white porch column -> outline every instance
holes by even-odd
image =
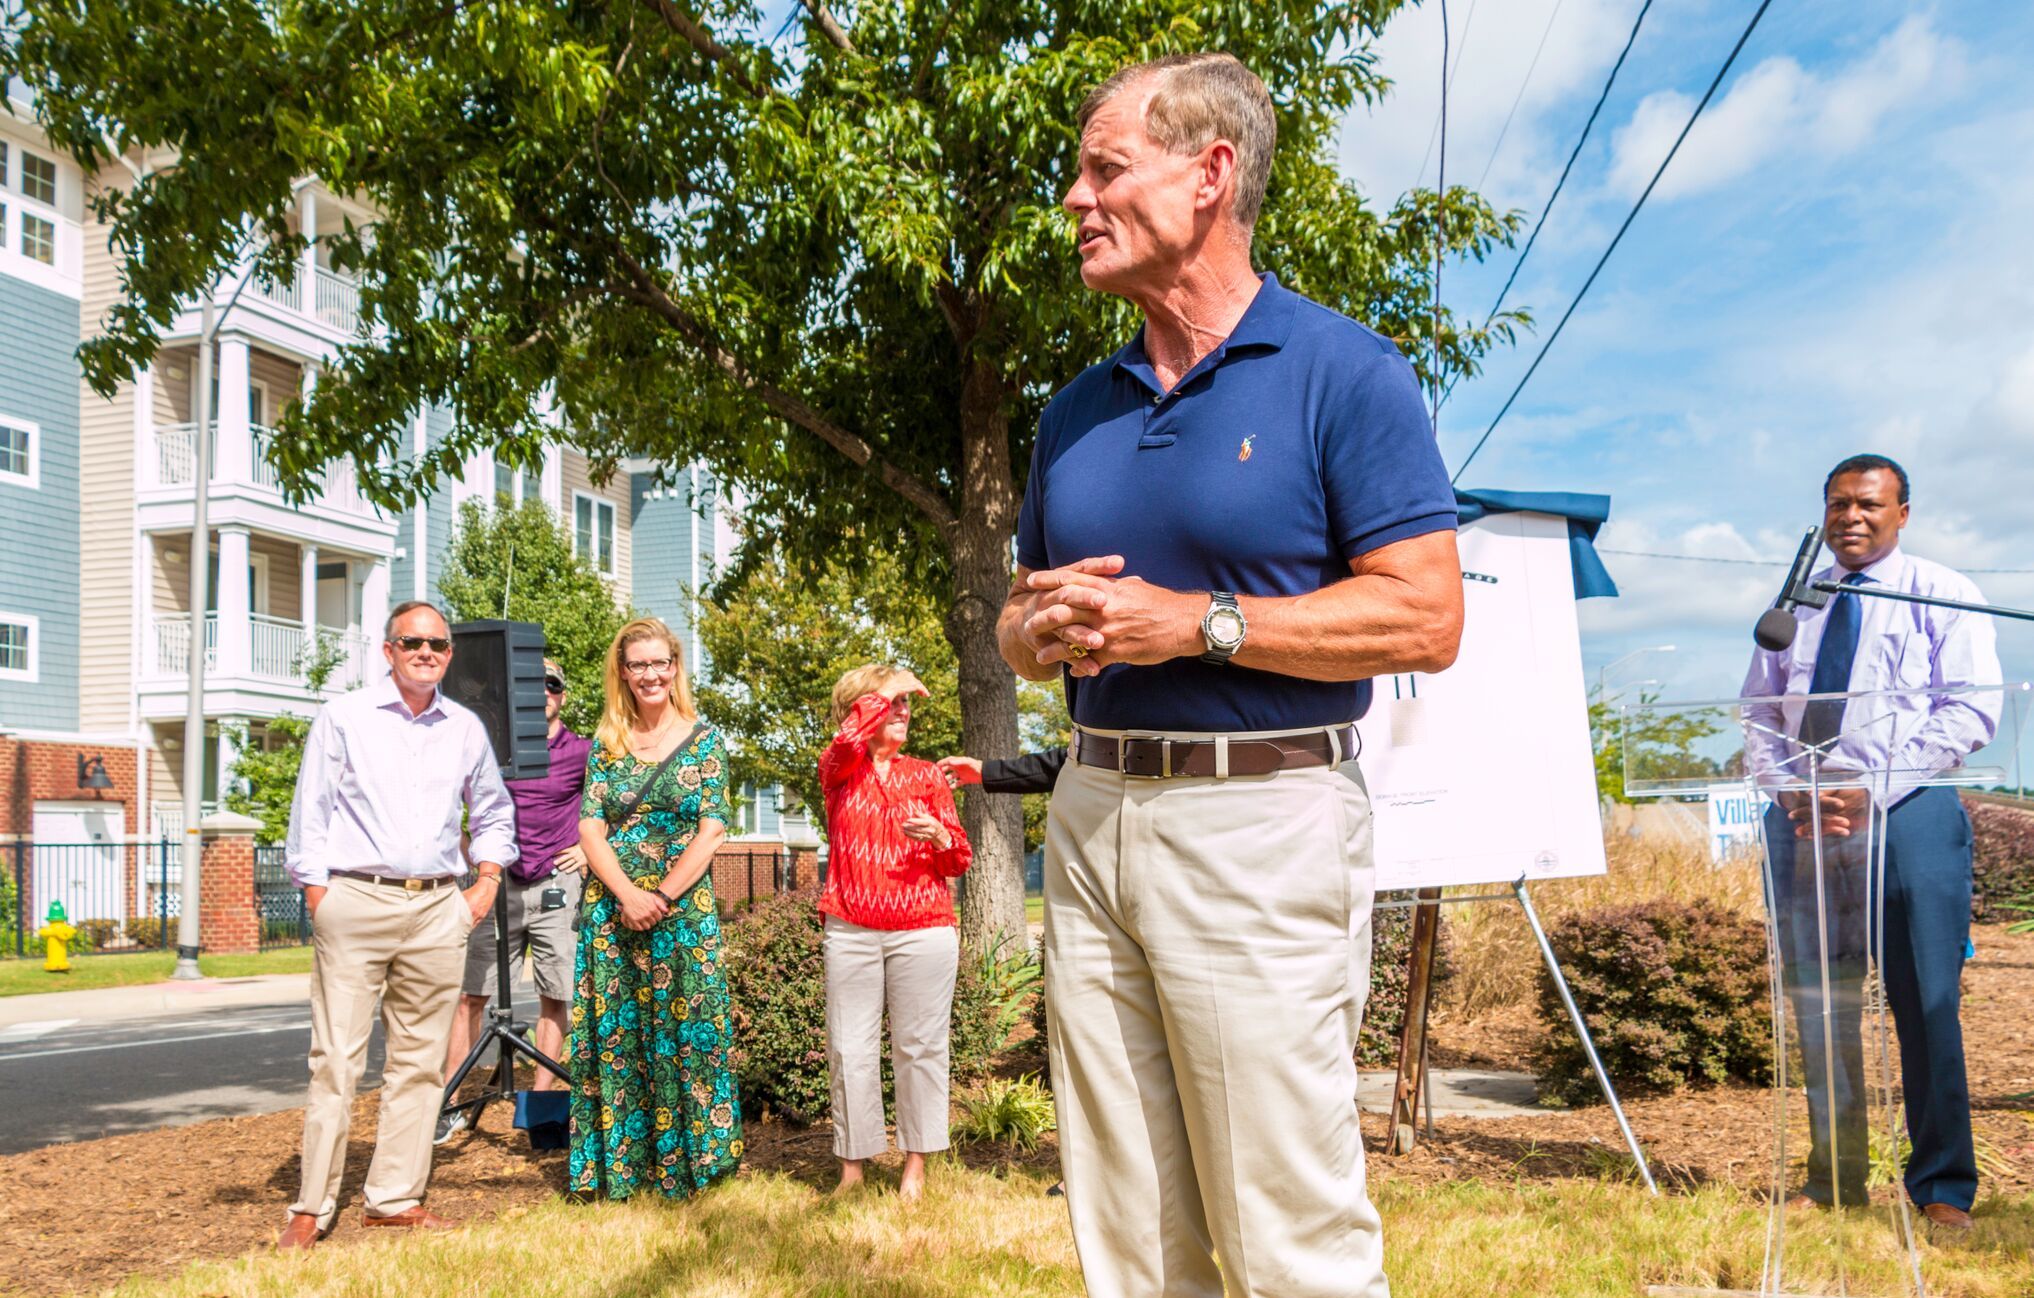
[[[315,644],[318,626],[317,615],[317,571],[319,559],[319,551],[316,545],[307,543],[300,546],[300,603],[301,621],[305,632],[307,649]]]
[[[375,559],[369,566],[362,587],[361,632],[371,646],[379,645],[390,608],[390,569],[388,559]],[[386,662],[377,647],[368,651],[368,679],[378,679],[387,674]]]
[[[242,526],[223,526],[218,530],[219,546],[218,584],[217,671],[223,677],[245,677],[252,671],[252,595],[250,577],[249,530]]]
[[[224,483],[252,483],[256,452],[252,442],[249,373],[249,348],[246,338],[236,335],[220,337],[217,373],[216,456],[213,463],[212,481]]]
[[[315,272],[317,264],[317,242],[319,235],[317,200],[315,184],[307,184],[299,193],[300,232],[307,242],[299,272],[298,299],[301,310],[308,314],[315,312]]]

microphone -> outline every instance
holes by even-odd
[[[1787,649],[1795,638],[1798,623],[1793,614],[1797,607],[1823,608],[1829,602],[1827,593],[1815,590],[1810,584],[1814,561],[1822,545],[1823,529],[1816,525],[1808,530],[1780,593],[1771,607],[1759,617],[1754,630],[1754,639],[1761,648],[1775,652]]]

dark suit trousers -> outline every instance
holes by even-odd
[[[1960,979],[1969,930],[1972,869],[1972,829],[1953,788],[1924,789],[1892,809],[1887,818],[1882,972],[1899,1042],[1900,1078],[1912,1151],[1905,1172],[1906,1189],[1916,1204],[1945,1203],[1968,1211],[1975,1197],[1977,1174],[1960,1021]],[[1867,872],[1862,838],[1825,840],[1822,921],[1819,926],[1811,843],[1796,839],[1783,810],[1768,811],[1766,826],[1772,866],[1773,902],[1785,966],[1785,987],[1796,1018],[1805,1068],[1812,1136],[1806,1192],[1821,1201],[1863,1202],[1868,1161],[1865,1057],[1861,1034],[1862,994],[1868,943]],[[1826,947],[1830,959],[1826,1001],[1817,951]]]

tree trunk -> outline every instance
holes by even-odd
[[[957,658],[964,752],[977,757],[1012,757],[1018,752],[1018,713],[1015,677],[997,649],[996,624],[1011,577],[1010,542],[1016,523],[1018,500],[1009,462],[1008,419],[1001,379],[990,366],[971,359],[962,397],[962,506],[953,538],[955,589],[944,630]],[[1027,940],[1024,901],[1022,805],[1018,797],[974,792],[967,797],[963,820],[975,852],[962,907],[962,938],[971,950],[985,950],[1001,932],[1022,946]]]

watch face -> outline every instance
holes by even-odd
[[[1244,622],[1239,613],[1233,609],[1219,608],[1209,614],[1207,624],[1209,637],[1218,647],[1233,648],[1241,643],[1244,633]]]

